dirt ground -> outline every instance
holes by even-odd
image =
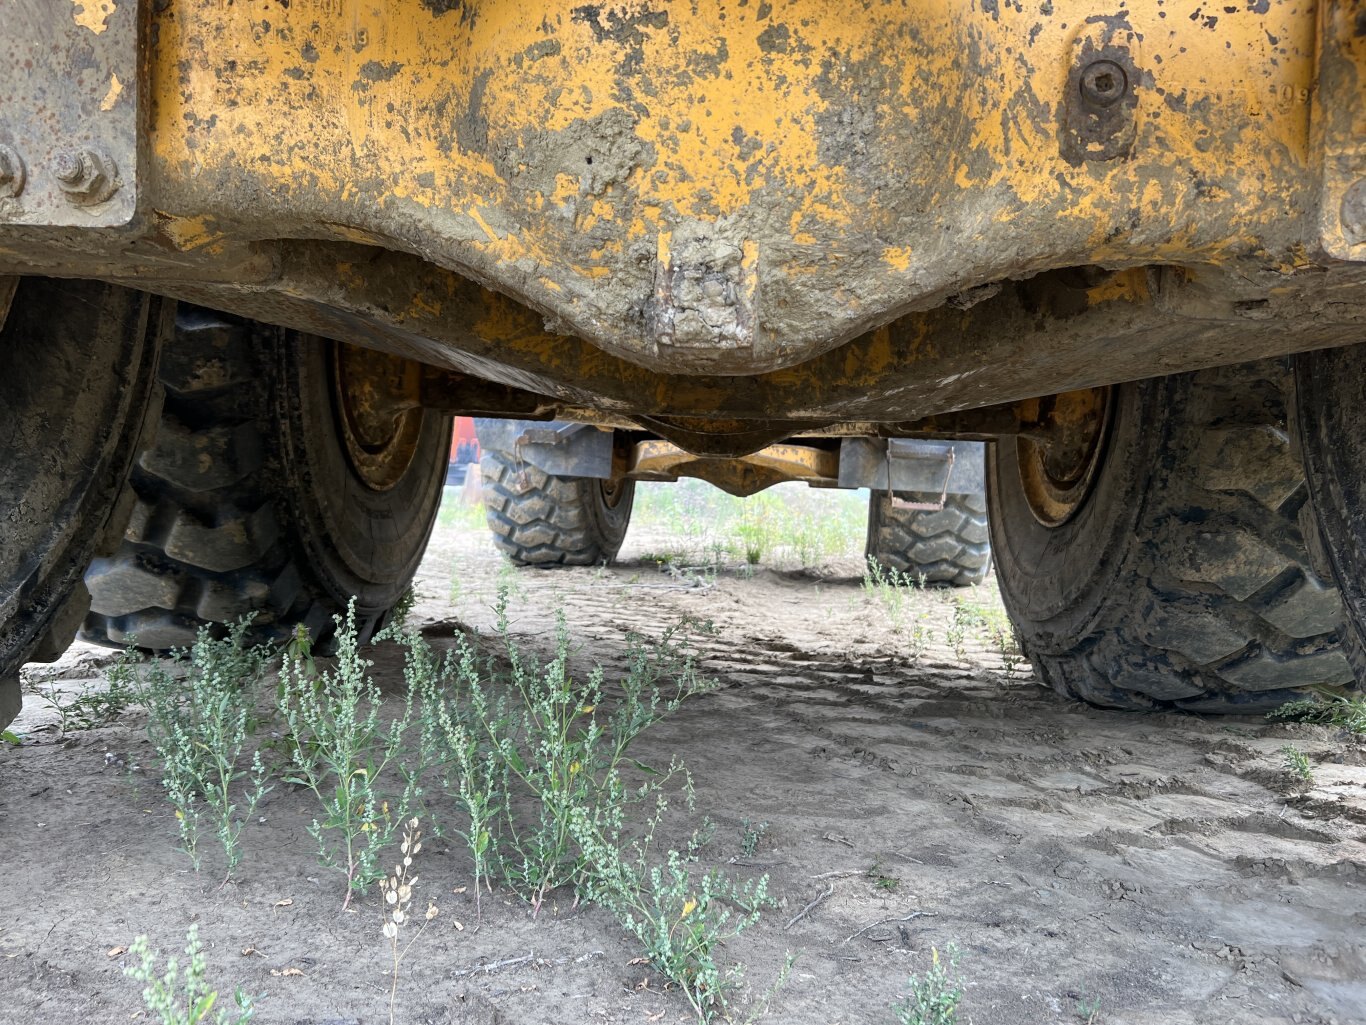
[[[894,1022],[891,1006],[936,948],[957,944],[966,992],[960,1021],[981,1025],[1086,1022],[1131,1025],[1366,1022],[1366,744],[1325,728],[1239,719],[1109,713],[1075,705],[1043,689],[973,632],[960,659],[946,642],[953,602],[939,591],[915,595],[911,618],[930,626],[930,646],[913,661],[910,633],[861,590],[857,560],[830,561],[807,571],[668,575],[639,557],[669,540],[634,527],[619,567],[517,574],[516,634],[547,653],[552,610],[562,601],[585,664],[621,665],[626,631],[654,631],[685,613],[714,622],[704,666],[721,684],[640,738],[638,757],[659,763],[681,754],[694,775],[698,807],[718,824],[703,861],[743,874],[769,873],[777,907],[725,949],[725,960],[745,962],[750,993],[765,991],[790,950],[798,961],[762,1020],[802,1025]],[[120,975],[132,937],[144,932],[163,950],[180,949],[189,922],[198,921],[215,986],[260,994],[258,1022],[314,1025],[387,1022],[389,980],[376,893],[341,914],[338,879],[316,865],[304,798],[277,786],[246,833],[241,879],[219,890],[211,873],[196,877],[180,852],[138,713],[116,726],[59,736],[45,703],[30,695],[17,725],[25,744],[0,752],[0,847],[5,851],[0,932],[0,1022],[137,1021],[138,987]],[[691,1021],[686,1001],[637,960],[641,952],[604,911],[555,899],[538,915],[502,894],[486,903],[482,928],[474,932],[469,857],[451,841],[429,840],[420,859],[420,893],[443,910],[404,962],[395,1020],[407,1023],[638,1023]],[[420,573],[417,617],[432,644],[445,644],[461,623],[487,631],[497,582],[509,576],[481,530],[443,527]],[[78,646],[58,665],[64,690],[100,684],[110,653]],[[1317,763],[1312,790],[1291,786],[1280,749],[1292,741]],[[397,686],[399,653],[391,648],[373,653],[386,688]],[[751,858],[741,856],[742,819],[769,824]]]

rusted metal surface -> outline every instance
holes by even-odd
[[[3,0],[0,4],[0,192],[0,224],[100,228],[126,225],[135,215],[139,156],[139,5],[137,0]]]
[[[860,437],[844,439],[841,444],[838,482],[841,487],[954,494],[980,494],[984,492],[984,448],[981,442],[916,439],[881,439]]]
[[[1104,458],[1112,411],[1111,388],[1100,388],[1070,392],[1021,404],[1024,419],[1046,427],[1031,433],[1023,432],[1012,441],[1017,447],[1020,478],[1026,503],[1037,520],[1046,526],[1056,527],[1068,521],[1082,507]]]
[[[647,440],[636,443],[631,449],[627,463],[626,479],[653,481],[672,481],[684,476],[706,480],[727,493],[741,497],[753,494],[779,483],[797,480],[815,486],[837,486],[840,458],[838,448],[793,444],[771,445],[749,455],[737,458],[696,455],[667,441]]]
[[[477,423],[482,442],[497,447],[502,451],[514,453],[518,460],[556,476],[587,477],[608,480],[620,475],[623,468],[616,465],[617,446],[612,431],[599,429],[585,424],[562,421],[535,424],[517,420],[481,420]]]
[[[81,110],[66,161],[32,160],[12,136],[14,119],[44,108],[36,85],[1,112],[0,273],[35,271],[118,280],[413,359],[607,417],[625,417],[691,449],[735,456],[790,435],[852,422],[887,424],[1219,363],[1359,341],[1366,316],[1366,268],[1353,264],[1366,221],[1362,53],[1355,3],[1246,3],[1215,9],[1195,0],[1112,8],[1078,0],[1022,5],[933,0],[924,3],[592,6],[491,0],[468,6],[417,0],[305,0],[273,5],[186,0],[144,7],[142,35],[118,35],[135,6],[6,1],[56,38],[115,40],[132,74],[109,100],[79,74],[57,92]],[[144,160],[99,147],[110,116],[133,115],[142,99]],[[70,222],[14,218],[41,179]],[[138,215],[121,231],[90,221],[136,197]]]
[[[1322,170],[1318,225],[1323,253],[1332,257],[1349,260],[1366,260],[1366,8],[1357,0],[1320,0],[1318,6],[1321,25],[1320,81],[1315,92],[1316,133]]]
[[[838,422],[903,422],[1051,393],[1361,340],[1366,317],[1352,297],[1366,294],[1366,267],[1351,264],[1327,273],[1305,271],[1302,292],[1270,295],[1212,272],[1168,275],[1131,271],[1089,284],[1059,272],[1008,285],[996,295],[965,310],[947,307],[906,316],[794,369],[746,376],[660,374],[613,356],[579,338],[546,334],[542,318],[526,307],[411,257],[352,247],[340,273],[327,248],[303,247],[289,251],[276,286],[162,282],[158,289],[181,298],[334,337],[343,337],[613,415],[651,419],[651,430],[686,447],[719,452],[726,437],[691,429],[721,419],[756,428],[728,450],[731,455]],[[375,284],[397,290],[402,283],[422,311],[401,316],[373,299]]]
[[[375,491],[387,491],[401,481],[415,458],[422,433],[422,365],[378,351],[334,342],[332,363],[338,425],[348,459],[362,480]]]

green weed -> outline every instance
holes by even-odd
[[[1289,721],[1334,726],[1359,734],[1366,735],[1366,697],[1351,698],[1338,694],[1324,693],[1314,698],[1307,698],[1287,703],[1267,714],[1267,719],[1273,721]]]
[[[1089,997],[1083,991],[1076,998],[1074,1009],[1074,1015],[1082,1025],[1094,1025],[1098,1022],[1102,1007],[1102,1000],[1098,997]]]
[[[108,675],[107,686],[99,689],[85,683],[75,698],[65,701],[55,682],[55,673],[49,672],[33,682],[38,695],[57,713],[59,733],[64,736],[70,732],[89,730],[113,724],[119,720],[130,706],[136,703],[138,697],[129,686],[126,679],[112,672]]]
[[[748,819],[742,819],[742,824],[740,852],[741,857],[747,859],[752,858],[756,852],[759,844],[767,831],[770,824],[766,821],[753,823]]]
[[[200,839],[206,824],[223,848],[226,880],[241,861],[239,841],[242,830],[268,788],[259,750],[246,757],[248,742],[257,725],[255,713],[256,694],[270,655],[266,649],[247,646],[244,639],[251,622],[243,619],[221,641],[202,628],[192,648],[174,652],[170,661],[143,662],[130,648],[110,672],[110,682],[135,693],[148,714],[147,732],[162,762],[162,782],[177,819],[183,847],[197,871],[201,868]]]
[[[962,980],[956,977],[958,954],[957,948],[950,944],[942,958],[937,948],[932,948],[932,965],[922,976],[912,975],[908,981],[909,992],[904,999],[893,1006],[899,1025],[954,1025],[958,1019],[958,1009],[963,997]]]
[[[474,862],[477,921],[481,896],[500,883],[538,910],[556,888],[570,888],[577,899],[600,903],[642,944],[651,963],[684,991],[701,1019],[710,1021],[722,1012],[739,977],[715,963],[715,946],[753,924],[767,900],[767,878],[740,883],[694,865],[711,827],[705,823],[684,851],[653,852],[653,837],[676,791],[691,808],[691,780],[680,762],[662,768],[644,764],[629,754],[635,739],[687,700],[713,686],[698,675],[687,632],[708,626],[685,621],[657,638],[629,637],[625,668],[609,689],[603,669],[574,673],[568,629],[562,614],[556,617],[554,650],[545,662],[525,651],[511,635],[507,591],[497,598],[495,643],[479,652],[463,637],[440,658],[414,633],[401,638],[407,648],[405,674],[410,692],[420,694],[421,760],[453,800],[438,815],[454,821],[449,829],[464,839]]]
[[[1294,745],[1286,744],[1281,749],[1284,759],[1285,769],[1307,783],[1312,783],[1314,778],[1312,763],[1306,754]]]
[[[279,673],[278,710],[287,728],[289,759],[286,781],[313,792],[323,812],[309,827],[323,865],[343,871],[348,885],[342,907],[347,908],[353,895],[381,877],[378,854],[395,840],[400,824],[420,795],[419,775],[400,762],[406,734],[414,719],[414,690],[408,689],[400,713],[386,725],[380,723],[382,696],[367,671],[372,663],[360,656],[354,604],[352,600],[345,618],[338,617],[336,668],[318,673],[305,649],[284,660]],[[401,787],[393,780],[396,775],[406,779]]]
[[[701,1022],[710,1022],[727,1014],[732,994],[741,983],[742,970],[735,966],[723,973],[715,958],[716,947],[756,923],[768,901],[766,875],[740,884],[715,871],[697,873],[692,867],[700,841],[696,835],[686,851],[669,850],[660,865],[649,863],[650,838],[663,807],[651,820],[646,837],[631,846],[623,845],[617,828],[604,829],[585,815],[576,819],[576,835],[592,868],[586,880],[585,896],[606,908],[641,945],[653,966],[680,987]]]
[[[869,869],[866,874],[873,884],[875,890],[886,892],[893,892],[900,886],[900,879],[886,874],[882,871],[880,863],[875,862]]]
[[[428,733],[442,741],[449,756],[447,779],[460,773],[468,782],[459,799],[464,820],[461,830],[484,871],[494,870],[506,884],[535,907],[557,886],[582,887],[586,863],[570,824],[576,811],[585,808],[594,820],[623,818],[627,803],[639,803],[660,790],[670,775],[628,758],[628,749],[641,732],[678,708],[682,700],[708,689],[673,628],[656,640],[628,637],[627,672],[619,682],[614,709],[604,709],[604,675],[598,667],[577,680],[570,669],[570,639],[563,615],[557,615],[555,656],[543,664],[528,656],[510,636],[507,593],[502,592],[495,606],[498,634],[505,664],[479,656],[462,640],[439,668],[432,662],[423,667],[421,649],[410,641],[410,680],[424,675],[441,681],[436,687],[425,684],[424,717],[435,721]],[[641,786],[629,791],[621,779],[626,767],[643,775]]]
[[[891,621],[893,629],[899,632],[903,625],[903,618],[908,606],[909,596],[913,591],[923,590],[924,578],[918,578],[907,572],[903,573],[892,567],[886,567],[874,557],[870,556],[866,560],[866,564],[862,587],[865,596],[882,605]]]
[[[165,971],[158,975],[160,952],[149,950],[147,936],[138,936],[128,950],[134,962],[124,968],[124,975],[144,985],[142,996],[148,1013],[164,1025],[200,1025],[207,1022],[216,1025],[245,1025],[254,1017],[254,1001],[239,988],[234,992],[235,1009],[219,1008],[215,1011],[218,993],[210,988],[205,980],[207,965],[197,933],[197,924],[192,924],[189,929],[183,969],[174,955],[167,960]]]

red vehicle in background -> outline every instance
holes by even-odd
[[[461,416],[455,418],[450,451],[450,459],[446,480],[446,486],[460,486],[464,484],[468,468],[472,465],[477,466],[481,455],[473,418]]]

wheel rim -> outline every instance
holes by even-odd
[[[605,507],[609,509],[615,509],[621,502],[627,491],[625,478],[616,478],[614,479],[601,481],[601,494]]]
[[[1090,493],[1103,460],[1112,417],[1111,391],[1108,387],[1069,392],[1039,400],[1036,422],[1043,428],[1036,434],[1022,434],[1016,439],[1020,479],[1028,507],[1038,522],[1047,527],[1062,526],[1081,509]]]
[[[387,491],[399,483],[413,462],[420,442],[424,415],[420,400],[421,369],[418,364],[386,353],[335,342],[333,355],[334,397],[339,428],[349,462],[359,478],[373,491]]]

